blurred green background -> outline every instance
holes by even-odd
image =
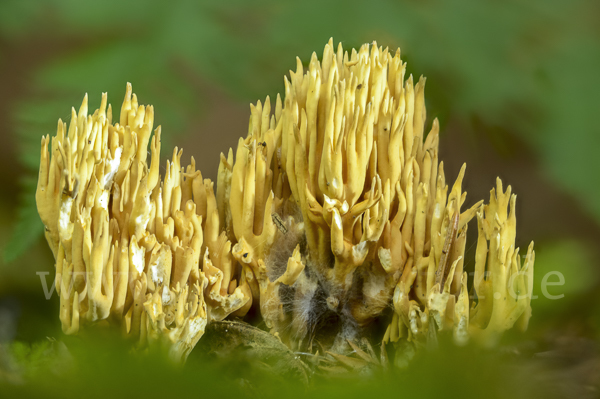
[[[330,36],[349,50],[369,41],[394,49],[400,46],[410,74],[428,76],[426,94],[429,124],[435,116],[441,121],[441,158],[446,162],[446,174],[454,178],[463,162],[467,162],[467,205],[487,199],[498,175],[518,193],[518,245],[525,248],[531,239],[536,243],[536,276],[531,329],[523,339],[535,342],[539,351],[565,337],[589,340],[595,354],[595,341],[600,335],[600,249],[600,128],[596,118],[600,112],[600,2],[591,0],[469,1],[275,1],[97,1],[55,0],[41,1],[1,0],[0,5],[0,119],[2,123],[0,157],[0,343],[15,340],[30,344],[51,335],[61,339],[57,297],[46,300],[39,274],[50,286],[54,262],[44,240],[34,201],[41,135],[55,133],[57,118],[69,119],[71,106],[78,107],[86,91],[90,96],[90,110],[99,106],[101,92],[107,92],[114,109],[119,110],[128,80],[142,103],[155,105],[156,123],[163,126],[162,158],[170,157],[172,146],[184,147],[185,162],[193,154],[205,177],[215,178],[220,153],[235,145],[239,136],[246,135],[250,103],[283,91],[283,75],[295,67],[297,55],[306,64],[314,50],[319,56]],[[565,296],[554,301],[543,297],[540,286],[545,273],[561,271],[565,285],[548,287],[551,294]]]

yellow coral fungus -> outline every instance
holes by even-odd
[[[484,344],[495,344],[502,332],[517,324],[524,329],[531,314],[530,297],[533,280],[534,253],[531,245],[522,263],[516,243],[515,197],[499,180],[487,206],[481,201],[464,210],[466,195],[462,190],[464,166],[449,191],[443,166],[438,160],[439,124],[436,119],[426,131],[425,79],[405,78],[406,66],[399,53],[368,44],[349,54],[329,41],[320,62],[314,53],[305,70],[301,60],[285,82],[285,98],[277,97],[273,110],[269,98],[252,106],[248,136],[240,139],[236,150],[221,156],[215,196],[212,182],[195,170],[193,158],[191,165],[183,169],[177,148],[162,180],[159,175],[160,127],[152,137],[150,165],[146,159],[153,123],[153,108],[140,106],[128,85],[119,123],[114,124],[105,94],[100,109],[88,117],[86,98],[79,112],[73,111],[69,128],[61,121],[52,143],[52,157],[47,152],[49,137],[43,139],[37,202],[49,244],[56,257],[56,278],[61,298],[61,319],[65,333],[75,333],[81,325],[107,320],[144,342],[167,342],[175,358],[184,358],[200,338],[207,323],[233,315],[242,317],[252,308],[259,312],[266,326],[291,348],[311,351],[315,340],[333,353],[357,350],[352,342],[366,335],[373,342],[393,343],[398,346],[396,363],[401,365],[406,354],[441,331],[449,330],[460,345],[472,337]],[[474,279],[469,280],[464,265],[467,226],[476,215],[478,226]],[[370,326],[383,324],[388,327],[380,332]]]
[[[67,334],[76,333],[82,325],[104,321],[121,326],[126,335],[142,341],[158,341],[166,345],[175,359],[185,358],[202,335],[207,321],[220,320],[244,307],[250,298],[250,291],[244,283],[239,285],[233,277],[230,244],[219,230],[216,202],[210,180],[203,180],[200,172],[195,170],[194,161],[185,169],[180,165],[182,152],[175,149],[172,162],[167,162],[166,174],[162,180],[159,175],[160,127],[155,130],[151,145],[151,161],[148,165],[147,157],[154,116],[153,107],[140,105],[128,84],[119,123],[112,124],[112,111],[104,93],[99,110],[88,116],[87,95],[77,113],[73,108],[70,126],[59,120],[57,134],[52,140],[52,157],[48,152],[49,136],[42,139],[41,164],[36,198],[40,215],[46,227],[46,238],[56,257],[56,287],[61,299],[60,314],[63,330]]]

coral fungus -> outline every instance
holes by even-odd
[[[285,98],[252,105],[248,135],[227,156],[221,155],[216,194],[212,183],[191,165],[183,168],[177,148],[163,178],[159,174],[160,127],[153,132],[150,163],[147,150],[153,125],[153,107],[139,105],[128,84],[119,123],[112,123],[112,112],[105,93],[99,110],[88,116],[86,96],[78,113],[74,109],[69,127],[60,120],[48,154],[49,137],[43,137],[37,203],[56,262],[56,286],[60,296],[60,316],[65,333],[72,334],[87,325],[103,323],[117,324],[140,344],[165,343],[175,359],[184,359],[200,338],[208,322],[259,313],[267,328],[292,349],[314,352],[315,341],[336,355],[358,349],[354,343],[365,337],[372,343],[394,343],[398,364],[419,345],[448,330],[460,345],[472,338],[487,346],[496,343],[502,332],[516,325],[525,329],[531,314],[530,297],[533,279],[534,252],[531,244],[522,263],[516,243],[515,195],[498,180],[487,206],[481,201],[461,212],[467,194],[461,190],[465,166],[449,190],[442,162],[438,162],[439,125],[437,119],[426,132],[425,79],[405,78],[406,64],[401,61],[400,52],[367,45],[348,53],[328,42],[320,62],[315,53],[306,67],[300,62],[285,83]],[[468,222],[476,216],[478,232],[473,279],[469,279],[464,262]]]
[[[153,107],[139,105],[128,84],[119,123],[112,124],[112,110],[104,93],[100,109],[88,116],[86,96],[79,111],[72,110],[70,126],[59,120],[57,134],[52,140],[50,157],[48,151],[49,137],[43,138],[38,186],[36,196],[39,214],[46,228],[46,237],[56,259],[56,288],[60,298],[60,315],[63,331],[68,334],[76,333],[82,325],[105,321],[121,325],[125,334],[141,340],[166,342],[174,359],[185,358],[200,338],[208,321],[219,320],[243,308],[250,298],[248,284],[232,279],[235,268],[229,249],[231,245],[224,234],[219,234],[219,220],[212,183],[195,170],[193,161],[185,170],[180,167],[181,152],[175,149],[172,162],[167,162],[166,173],[161,181],[159,173],[160,127],[155,130],[151,145],[151,162],[148,166],[147,150],[154,119]]]

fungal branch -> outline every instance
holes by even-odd
[[[232,315],[242,317],[251,309],[261,315],[266,327],[291,348],[311,351],[316,342],[336,355],[355,350],[354,342],[368,334],[374,322],[388,326],[384,334],[367,336],[372,340],[396,345],[396,363],[401,366],[409,354],[444,331],[451,331],[457,343],[463,344],[472,338],[486,345],[494,345],[504,331],[516,325],[526,329],[531,312],[534,254],[532,244],[522,264],[516,248],[515,196],[498,181],[487,206],[481,200],[469,207],[462,187],[466,166],[449,185],[439,155],[439,124],[436,118],[428,128],[425,101],[425,78],[405,77],[406,66],[399,53],[373,45],[348,52],[328,41],[320,61],[315,53],[307,65],[298,60],[296,70],[285,78],[285,97],[277,96],[273,110],[269,98],[252,106],[248,132],[233,150],[221,155],[215,195],[213,183],[196,170],[193,157],[187,168],[181,165],[182,152],[176,148],[163,176],[159,174],[160,126],[153,134],[154,108],[141,106],[128,84],[119,123],[112,124],[112,111],[104,93],[99,110],[88,116],[86,96],[78,113],[73,109],[69,127],[60,120],[55,138],[43,137],[37,204],[56,263],[56,281],[61,300],[60,316],[65,333],[76,333],[81,327],[104,323],[120,325],[125,334],[141,344],[164,344],[176,359],[184,359],[203,334],[206,324]],[[476,216],[478,229],[474,279],[470,282],[464,263],[468,224]]]

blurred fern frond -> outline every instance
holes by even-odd
[[[3,251],[3,257],[4,263],[9,263],[13,261],[30,248],[43,232],[44,227],[38,215],[34,195],[37,183],[37,176],[32,176],[28,175],[21,178],[21,192],[19,195],[19,206],[17,210],[16,223],[11,237]]]

